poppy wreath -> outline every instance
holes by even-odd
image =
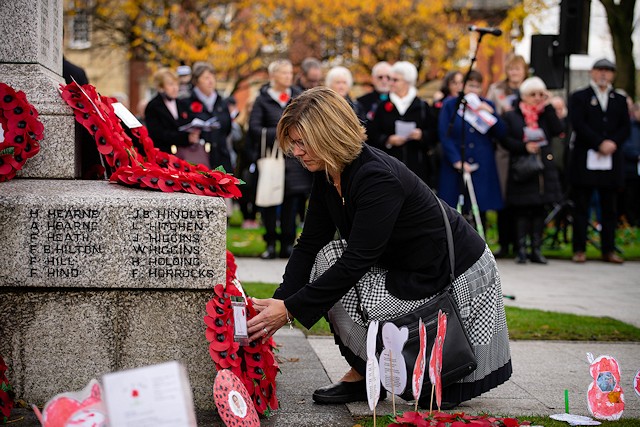
[[[16,90],[4,83],[0,83],[0,123],[4,136],[4,140],[0,142],[0,182],[8,181],[15,177],[17,171],[21,170],[28,159],[36,155],[40,149],[39,141],[43,138],[44,126],[38,118],[38,112],[27,100],[24,92]]]
[[[0,355],[0,424],[8,423],[7,422],[14,405],[13,394],[12,388],[6,376],[6,371],[9,369]]]
[[[237,281],[235,274],[237,268],[232,254],[227,250],[227,270],[226,287],[218,283],[214,288],[214,297],[206,305],[207,315],[203,318],[207,327],[205,334],[209,343],[209,351],[217,370],[230,369],[243,383],[250,395],[257,412],[261,415],[269,416],[273,410],[277,410],[279,405],[276,393],[276,376],[279,372],[279,368],[273,352],[276,344],[271,336],[264,344],[260,341],[252,341],[249,345],[241,346],[234,339],[234,332],[233,311],[231,303],[231,296],[242,296],[241,292],[236,285]],[[247,315],[249,319],[257,314],[251,299],[247,299]]]
[[[243,182],[232,175],[226,173],[223,168],[211,170],[203,165],[193,165],[171,154],[163,152],[156,148],[145,126],[130,129],[131,135],[136,138],[142,147],[143,153],[138,152],[131,138],[123,129],[111,105],[118,101],[114,98],[103,97],[90,85],[79,86],[73,82],[67,85],[61,85],[61,97],[73,109],[76,120],[87,129],[94,138],[99,152],[105,157],[107,164],[114,170],[109,180],[132,187],[148,188],[165,192],[186,192],[198,195],[217,196],[228,198],[239,198],[242,194],[237,186]]]
[[[521,422],[517,419],[496,417],[485,414],[475,416],[462,413],[455,413],[451,414],[437,411],[431,412],[416,412],[410,411],[395,417],[395,422],[388,425],[388,427],[450,427],[452,426],[463,427],[468,424],[474,427],[512,427],[527,426],[531,424],[527,421]]]

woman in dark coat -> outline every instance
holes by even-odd
[[[324,405],[367,400],[365,375],[367,326],[369,322],[358,308],[365,306],[371,320],[383,321],[412,312],[451,282],[444,217],[451,226],[455,257],[453,286],[463,322],[471,340],[478,364],[476,371],[443,389],[443,408],[449,409],[506,381],[511,376],[511,363],[500,281],[495,261],[486,244],[460,214],[439,201],[430,188],[398,160],[364,143],[365,129],[345,99],[330,89],[319,87],[304,92],[285,110],[277,129],[280,146],[286,152],[294,155],[314,176],[308,211],[302,234],[287,265],[282,283],[271,299],[253,299],[254,305],[260,314],[247,321],[250,340],[267,339],[281,327],[295,318],[308,329],[325,315],[328,319],[340,350],[351,367],[339,383],[315,390],[313,400]],[[424,387],[419,403],[424,408],[429,406],[430,387]],[[362,304],[357,304],[356,287],[361,290]],[[342,240],[333,240],[337,229]]]
[[[227,103],[216,90],[216,79],[213,66],[206,62],[196,62],[193,67],[193,73],[192,77],[193,87],[190,97],[180,100],[182,107],[186,112],[183,116],[189,124],[195,117],[205,121],[213,119],[213,125],[208,129],[202,129],[200,133],[200,140],[208,151],[210,167],[215,168],[222,165],[227,172],[233,172],[230,153],[226,142],[231,129],[231,119]]]
[[[417,79],[417,69],[412,63],[401,61],[394,64],[391,71],[391,91],[389,97],[389,101],[383,102],[378,106],[371,128],[371,134],[367,142],[371,145],[382,150],[401,161],[413,172],[426,182],[428,177],[428,173],[426,160],[427,152],[432,146],[437,136],[437,128],[428,105],[417,96],[417,90],[415,86]]]
[[[452,207],[456,207],[459,195],[464,188],[462,181],[463,176],[459,169],[464,168],[465,172],[470,172],[477,201],[483,224],[485,226],[486,211],[502,209],[503,205],[495,159],[495,153],[492,137],[500,138],[504,136],[505,129],[504,124],[500,119],[484,133],[475,128],[457,114],[457,97],[451,97],[445,101],[440,113],[438,129],[444,155],[440,175],[438,195]],[[482,76],[478,71],[472,70],[464,90],[465,95],[474,94],[479,96],[473,99],[479,99],[478,111],[484,110],[495,117],[495,106],[490,101],[479,97],[482,87]],[[464,162],[462,162],[461,140],[464,131]],[[450,130],[450,124],[453,117],[453,123]],[[465,202],[467,212],[469,204]]]
[[[249,134],[251,141],[252,157],[257,160],[261,154],[261,145],[264,133],[267,152],[275,148],[276,134],[276,127],[284,109],[300,92],[292,86],[293,78],[293,71],[291,62],[287,60],[279,60],[271,63],[268,68],[270,83],[262,87],[252,109],[249,121]],[[262,220],[266,230],[264,237],[267,247],[261,258],[266,259],[272,259],[276,257],[276,241],[280,240],[281,245],[279,254],[281,258],[288,258],[291,252],[296,235],[296,215],[299,206],[303,205],[302,201],[307,199],[311,186],[311,176],[295,159],[288,157],[285,161],[285,193],[283,203],[280,210],[280,220],[281,232],[279,236],[276,229],[278,206],[261,208]]]
[[[184,124],[185,120],[181,117],[182,113],[187,113],[183,110],[184,106],[176,101],[179,90],[179,80],[177,75],[171,70],[167,68],[162,68],[155,73],[153,78],[158,94],[149,101],[145,109],[145,120],[149,135],[153,141],[155,146],[162,151],[175,154],[177,147],[185,147],[191,144],[197,144],[200,138],[199,131],[189,132],[183,132],[178,130],[179,125]]]
[[[517,253],[516,262],[525,264],[527,260],[526,238],[529,233],[531,238],[531,252],[529,257],[532,262],[546,264],[547,260],[541,253],[542,236],[544,228],[545,205],[561,201],[562,197],[562,188],[552,150],[553,138],[563,132],[563,126],[554,109],[548,102],[549,96],[544,82],[539,77],[531,77],[523,82],[520,87],[521,100],[515,109],[504,114],[503,118],[507,127],[507,135],[502,142],[510,154],[510,167],[507,183],[507,203],[514,208],[516,221]],[[521,157],[531,155],[536,154],[544,166],[543,170],[523,180],[517,180],[515,173],[516,166]]]

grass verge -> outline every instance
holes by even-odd
[[[505,306],[510,339],[515,340],[550,340],[573,341],[640,341],[640,329],[620,321],[606,317],[584,316],[531,309],[527,309]],[[246,282],[243,286],[248,295],[258,298],[270,298],[278,285],[256,282]],[[296,326],[303,330],[308,335],[331,335],[329,326],[325,319],[321,320],[308,330],[296,322]]]

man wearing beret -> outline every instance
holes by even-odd
[[[612,85],[615,75],[616,67],[614,63],[606,59],[600,59],[595,62],[590,73],[591,79],[589,87],[574,92],[570,97],[569,112],[574,134],[574,140],[571,155],[570,177],[572,186],[572,198],[575,205],[573,229],[573,261],[579,263],[586,262],[586,246],[589,205],[594,191],[598,191],[602,214],[601,245],[602,261],[621,264],[624,260],[615,253],[615,233],[617,222],[617,192],[624,184],[624,161],[621,147],[630,134],[630,119],[625,97],[614,90]]]

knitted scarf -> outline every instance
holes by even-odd
[[[524,117],[525,123],[529,128],[535,129],[539,127],[538,123],[538,119],[540,114],[545,108],[545,103],[540,103],[535,105],[527,104],[523,102],[519,102],[519,107]]]

